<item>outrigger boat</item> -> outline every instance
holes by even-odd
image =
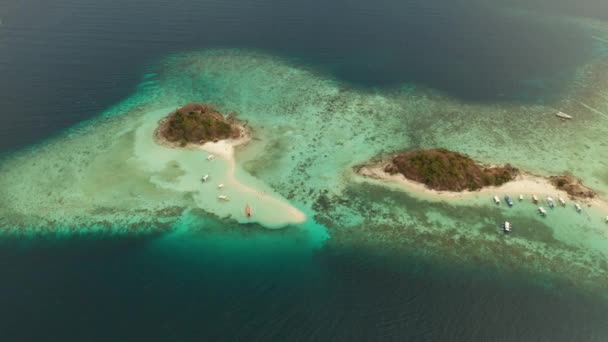
[[[218,198],[219,200],[228,201],[230,200],[228,196],[224,195],[219,195]]]
[[[539,213],[543,216],[546,216],[547,212],[543,207],[538,207],[538,209]]]
[[[498,204],[496,205],[500,204],[500,200],[498,196],[494,196],[494,200],[495,204]]]
[[[503,225],[503,229],[505,233],[507,233],[511,232],[511,227],[512,227],[510,223],[511,222],[505,221],[505,223]]]
[[[202,182],[206,182],[208,180],[209,176],[208,174],[206,175],[204,175],[201,179]]]
[[[582,211],[581,206],[577,203],[575,203],[575,207],[576,211],[580,213]]]
[[[511,199],[507,194],[505,197],[505,200],[509,207],[512,207],[513,205],[513,203]]]
[[[558,198],[560,199],[558,199],[561,205],[563,206],[567,205],[566,204],[565,200],[561,197]]]
[[[247,217],[251,217],[252,216],[252,212],[251,207],[247,204],[245,208],[245,210]]]
[[[552,197],[547,197],[548,204],[551,209],[553,209],[555,205],[554,203],[554,199],[553,201]]]
[[[535,195],[532,196],[533,203],[538,204],[539,201],[537,196]]]

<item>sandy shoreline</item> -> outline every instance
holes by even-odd
[[[260,191],[246,184],[240,182],[236,177],[236,167],[235,149],[248,143],[251,139],[252,133],[250,129],[240,122],[236,121],[232,123],[237,126],[241,135],[237,138],[232,138],[216,141],[218,142],[208,142],[201,144],[190,143],[182,147],[179,143],[167,141],[160,133],[160,128],[165,122],[166,118],[159,121],[158,127],[154,132],[154,139],[158,144],[169,148],[195,150],[203,151],[210,155],[223,160],[229,165],[225,175],[225,185],[242,193],[255,194],[257,199],[264,202],[266,206],[271,206],[283,215],[288,214],[291,223],[303,223],[306,219],[306,215],[296,208],[292,206],[287,202],[268,194],[264,191]],[[254,218],[256,214],[256,204],[251,202]]]
[[[499,196],[501,201],[503,201],[503,196],[508,195],[512,197],[515,202],[518,199],[519,195],[523,195],[527,201],[531,201],[531,196],[536,195],[542,203],[550,195],[556,202],[560,197],[566,200],[568,205],[573,205],[573,203],[578,203],[585,206],[597,208],[603,212],[608,214],[608,202],[602,199],[597,196],[593,198],[574,198],[566,192],[558,189],[547,179],[543,177],[522,172],[514,180],[497,187],[488,187],[475,191],[464,191],[460,192],[446,191],[439,191],[428,188],[424,184],[410,180],[401,174],[390,174],[384,171],[386,163],[380,163],[373,165],[365,165],[356,168],[354,172],[358,176],[364,181],[370,181],[377,184],[386,185],[391,185],[422,198],[434,201],[446,201],[483,196]]]

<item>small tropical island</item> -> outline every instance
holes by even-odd
[[[397,184],[410,191],[435,195],[447,195],[452,197],[475,193],[490,192],[494,193],[539,195],[546,194],[556,194],[573,199],[590,200],[596,196],[594,191],[584,186],[580,180],[569,174],[556,176],[544,177],[526,173],[508,164],[502,165],[484,165],[463,154],[442,148],[424,149],[407,151],[361,165],[355,167],[355,172],[359,175],[369,179]]]
[[[157,139],[162,143],[177,146],[185,147],[190,144],[198,145],[202,145],[208,142],[217,142],[221,140],[242,138],[246,133],[244,125],[238,122],[233,113],[225,116],[216,109],[212,105],[203,103],[188,103],[174,111],[161,121],[155,135]]]
[[[385,172],[392,175],[399,173],[408,179],[421,183],[430,189],[441,191],[453,191],[458,192],[466,190],[473,191],[490,186],[499,186],[512,180],[519,174],[518,170],[508,164],[501,166],[484,166],[477,163],[466,155],[439,148],[435,149],[409,151],[394,156],[384,168]]]

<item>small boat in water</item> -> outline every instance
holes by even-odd
[[[523,195],[519,195],[519,201],[523,201],[524,200],[524,196]]]
[[[503,225],[503,229],[505,233],[507,233],[511,232],[511,230],[512,226],[511,226],[510,222],[506,221],[505,222]]]
[[[251,207],[247,204],[245,208],[245,210],[247,217],[251,217],[252,216],[252,212]]]
[[[512,207],[513,205],[513,203],[511,199],[507,194],[505,197],[505,202],[509,205],[507,206]]]
[[[547,212],[543,207],[538,207],[538,209],[539,213],[543,216],[546,216]]]
[[[494,196],[494,199],[493,197],[495,204],[498,204],[496,205],[500,204],[500,200],[498,196]]]
[[[606,218],[605,222],[608,223],[608,216],[606,216]]]
[[[565,200],[561,197],[558,198],[560,199],[558,199],[561,205],[561,206],[565,206],[566,204]]]
[[[553,209],[555,205],[554,203],[554,199],[553,201],[552,197],[547,197],[547,201],[550,208]]]
[[[556,116],[557,116],[564,119],[572,119],[573,117],[567,114],[560,111],[559,110],[556,114]]]
[[[208,174],[206,175],[204,175],[201,179],[202,182],[206,182],[208,180],[209,176]]]
[[[220,184],[216,187],[219,189],[220,189],[224,188],[224,184],[222,184],[224,183]]]
[[[224,195],[219,195],[218,198],[219,200],[228,201],[230,200],[228,196]]]
[[[577,203],[575,203],[575,207],[576,211],[580,213],[582,210],[581,206]]]
[[[539,201],[537,196],[535,195],[532,196],[533,203],[538,204]]]
[[[214,158],[215,160],[215,156],[212,154],[211,154],[205,158],[209,161],[213,160]]]

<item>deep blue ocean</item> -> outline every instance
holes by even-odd
[[[457,341],[608,341],[608,304],[580,291],[548,289],[519,275],[500,274],[483,268],[430,261],[410,254],[327,246],[314,251],[307,248],[248,250],[246,242],[241,250],[198,240],[196,235],[170,239],[162,235],[16,238],[5,237],[0,240],[0,341]],[[381,0],[376,2],[356,0],[312,1],[162,0],[1,0],[0,13],[0,154],[7,154],[40,142],[96,115],[132,94],[149,66],[174,53],[220,47],[252,48],[293,59],[357,87],[386,88],[412,83],[440,91],[465,101],[547,103],[559,97],[564,83],[573,78],[576,67],[592,58],[592,41],[572,26],[505,14],[504,5],[556,15],[575,15],[608,20],[608,2],[596,0],[570,1]],[[280,239],[282,233],[268,233],[270,239]]]

